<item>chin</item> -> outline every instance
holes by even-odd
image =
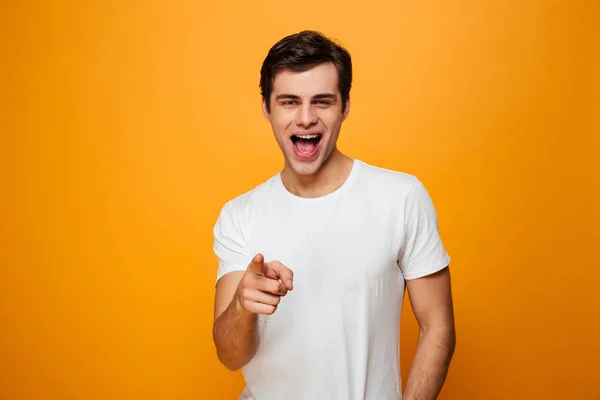
[[[297,175],[302,176],[308,176],[313,175],[318,172],[322,165],[322,161],[318,158],[311,161],[300,161],[292,159],[293,160],[289,163],[292,171]]]

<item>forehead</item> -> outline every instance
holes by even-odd
[[[321,93],[338,93],[338,74],[334,65],[330,63],[320,64],[308,70],[300,72],[292,71],[288,69],[278,72],[273,82],[273,94],[276,95],[284,93],[288,94],[292,94],[303,97]]]

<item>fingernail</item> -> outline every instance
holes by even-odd
[[[292,280],[288,280],[287,283],[291,289],[292,287],[293,289],[293,284]]]

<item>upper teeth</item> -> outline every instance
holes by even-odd
[[[318,137],[318,135],[297,135],[298,138],[305,139],[313,139]]]

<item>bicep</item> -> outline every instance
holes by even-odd
[[[227,308],[233,299],[239,283],[244,275],[245,271],[232,271],[224,275],[217,281],[216,286],[214,308],[214,320],[216,320]]]
[[[435,273],[418,278],[406,281],[406,285],[412,310],[421,329],[428,330],[434,328],[452,328],[454,324],[454,317],[450,273],[449,266]]]

